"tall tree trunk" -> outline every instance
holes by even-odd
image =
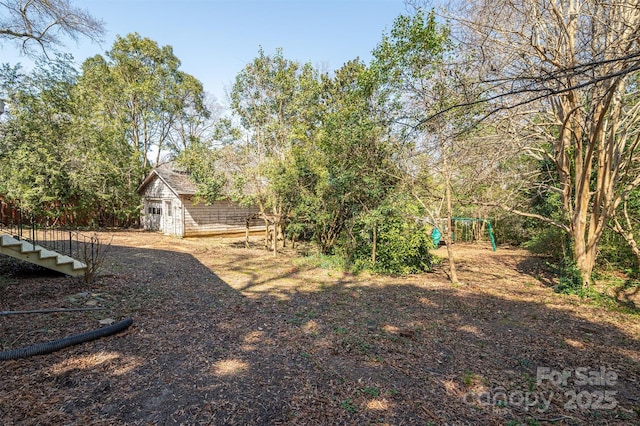
[[[280,226],[280,235],[282,239],[283,243],[282,242],[282,247],[285,248],[287,247],[287,245],[285,231],[286,227],[284,223],[281,223]]]
[[[453,222],[452,213],[451,179],[447,155],[442,149],[445,184],[445,192],[447,211],[448,230],[443,233],[445,240],[449,262],[449,273],[451,282],[455,284],[459,282],[458,280],[452,243]]]
[[[247,218],[246,221],[245,240],[245,248],[249,249],[247,248],[251,247],[249,246],[250,222],[250,218]]]
[[[377,252],[377,225],[378,224],[374,223],[373,228],[373,233],[372,240],[373,238],[372,245],[372,252],[371,256],[372,266],[375,266],[376,262]]]
[[[575,263],[577,268],[580,272],[582,279],[582,284],[584,288],[589,287],[591,281],[591,277],[595,263],[596,251],[592,248],[590,250],[584,238],[582,238],[578,235],[573,240],[573,247]]]
[[[276,219],[274,222],[273,227],[273,257],[277,256],[277,245],[280,222]]]

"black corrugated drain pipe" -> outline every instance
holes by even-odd
[[[130,317],[124,320],[102,328],[52,341],[18,349],[0,352],[0,361],[13,360],[26,357],[51,353],[58,350],[74,345],[94,340],[115,334],[128,328],[134,322]]]

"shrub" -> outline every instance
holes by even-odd
[[[599,267],[611,267],[624,272],[630,276],[635,277],[639,275],[639,269],[638,260],[629,246],[624,239],[610,229],[605,229],[601,240],[599,246],[597,262]]]
[[[433,265],[432,256],[429,251],[433,246],[429,233],[425,226],[421,226],[405,221],[398,220],[387,222],[378,230],[377,255],[373,269],[378,272],[388,273],[409,274],[430,271]]]
[[[576,267],[575,262],[568,257],[564,257],[562,260],[558,269],[558,275],[559,283],[554,288],[555,292],[566,294],[575,294],[582,295],[582,291],[584,290],[583,285],[582,275],[578,268]]]
[[[370,269],[376,272],[403,275],[428,271],[432,269],[434,258],[430,252],[433,246],[430,236],[431,228],[417,222],[415,218],[419,216],[419,207],[412,202],[405,199],[397,199],[386,203],[378,209],[360,217],[340,241],[339,247],[337,251],[354,270]],[[376,254],[374,263],[372,257],[372,253],[374,245],[374,233]]]
[[[557,260],[563,259],[567,246],[567,236],[565,232],[556,227],[548,225],[543,225],[540,230],[531,235],[530,239],[523,244],[523,246],[533,253],[538,254],[547,255],[552,257]]]

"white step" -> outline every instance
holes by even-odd
[[[20,249],[22,253],[33,253],[37,252],[41,249],[43,249],[41,247],[37,245],[27,241],[21,241]]]
[[[2,237],[0,240],[0,245],[2,246],[15,248],[22,253],[32,253],[38,251],[37,248],[38,246],[30,242],[17,239],[8,235],[2,235]]]
[[[44,249],[40,250],[40,257],[41,259],[52,258],[56,258],[60,255],[57,252],[48,250],[43,248]]]
[[[0,238],[0,246],[12,246],[21,245],[22,241],[16,239],[9,235],[1,235]]]

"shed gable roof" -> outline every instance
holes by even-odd
[[[154,179],[158,178],[164,182],[176,195],[195,195],[197,189],[194,183],[189,178],[188,173],[175,168],[173,163],[171,162],[154,168],[138,188],[137,192],[142,195],[144,190]]]

